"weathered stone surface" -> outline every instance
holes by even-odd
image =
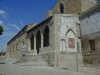
[[[58,0],[58,1],[51,11],[49,11],[46,15],[46,19],[43,21],[42,22],[29,25],[25,26],[17,35],[8,42],[7,47],[7,57],[16,58],[21,58],[22,56],[21,51],[22,53],[22,46],[25,45],[26,45],[26,54],[30,56],[31,55],[38,55],[38,54],[42,56],[43,60],[51,66],[65,68],[73,68],[73,70],[76,66],[76,55],[78,52],[78,59],[77,57],[78,63],[78,65],[81,66],[83,65],[83,60],[84,62],[84,64],[91,64],[98,63],[98,65],[100,65],[100,61],[98,56],[99,54],[100,46],[99,48],[100,42],[100,25],[99,18],[100,12],[98,12],[97,6],[93,11],[95,12],[91,13],[87,11],[91,7],[95,5],[96,4],[96,0]],[[95,39],[95,47],[96,51],[90,51],[89,39],[90,41],[91,39]],[[82,40],[82,52],[81,49],[81,38]],[[25,61],[28,59],[26,56]],[[84,16],[84,12],[84,11],[86,12]],[[31,56],[29,60],[30,62],[31,58]],[[59,5],[63,4],[62,5],[62,6]],[[33,61],[36,62],[36,60]],[[97,10],[95,10],[96,8]],[[83,14],[81,14],[82,12]],[[82,35],[82,39],[81,37]],[[83,58],[82,56],[83,54]],[[69,40],[70,39],[72,40]]]
[[[89,10],[83,13],[82,14],[80,17],[80,21],[81,25],[80,23],[81,27],[80,25],[81,29],[81,33],[82,39],[81,38],[82,42],[82,46],[83,60],[85,65],[88,66],[86,65],[91,66],[97,66],[95,67],[100,66],[100,23],[99,19],[100,15],[100,12],[97,11],[100,10],[100,3],[98,4]],[[93,40],[94,40],[94,45],[92,45],[96,47],[95,48],[94,50],[91,50],[90,42],[88,41]]]

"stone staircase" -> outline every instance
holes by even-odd
[[[28,66],[32,65],[33,66],[47,66],[48,64],[43,58],[42,56],[38,55],[26,55],[17,61],[12,64],[16,64]]]

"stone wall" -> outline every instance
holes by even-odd
[[[46,13],[45,18],[51,17],[49,16],[52,16],[52,10],[50,10]]]
[[[31,41],[30,40],[32,35],[34,36],[34,49],[33,49],[33,53],[36,53],[37,52],[37,49],[36,48],[37,45],[36,44],[37,42],[36,41],[38,37],[37,37],[37,32],[39,31],[40,32],[40,38],[41,38],[40,43],[41,44],[39,50],[41,52],[42,50],[44,51],[44,50],[46,50],[44,46],[44,40],[46,40],[44,39],[44,32],[47,26],[49,30],[49,33],[48,33],[49,35],[48,36],[49,37],[49,40],[48,41],[49,41],[49,47],[52,49],[53,48],[55,47],[55,33],[54,32],[55,32],[55,29],[54,29],[53,18],[43,23],[41,22],[40,24],[37,25],[37,27],[35,29],[33,29],[30,32],[28,32],[28,34],[27,34],[27,39],[26,40],[27,40],[27,51],[28,51],[28,53],[30,53],[30,51],[32,51],[30,47],[31,46]],[[47,20],[48,18],[43,21]],[[48,51],[48,48],[47,51]],[[50,17],[49,17],[50,18]],[[42,23],[42,24],[41,23]],[[43,48],[43,49],[42,49]]]
[[[7,58],[11,57],[11,58],[21,58],[22,56],[21,52],[22,52],[22,47],[23,45],[26,45],[27,41],[26,41],[26,38],[27,38],[27,31],[36,25],[37,23],[26,26],[17,34],[17,36],[16,35],[12,39],[14,39],[14,40],[9,41],[9,44],[7,45],[7,53],[6,53]],[[17,37],[17,38],[16,38]]]
[[[80,17],[81,25],[81,35],[83,36],[88,35],[92,33],[94,33],[100,31],[100,20],[99,22],[100,16],[100,10],[99,12],[100,8],[93,10],[89,12],[86,12],[88,13]],[[100,5],[100,4],[99,3],[99,5]]]
[[[61,66],[59,67],[66,68],[71,68],[69,65],[68,67],[69,62],[70,64],[74,64],[77,62],[75,62],[76,60],[75,55],[77,52],[77,43],[78,41],[81,46],[81,42],[78,40],[81,40],[77,38],[80,37],[80,26],[79,26],[80,24],[79,19],[77,14],[55,14],[54,17],[55,20],[53,21],[56,23],[54,23],[56,27],[55,31],[56,30],[55,34],[56,32],[55,37],[56,35],[55,39],[56,37],[55,44],[55,65],[54,63],[55,67]],[[69,48],[68,45],[68,41],[67,37],[69,36],[66,36],[71,30],[72,34],[69,35],[71,35],[70,38],[74,38],[75,40],[75,44],[74,42],[75,48]],[[82,54],[80,53],[79,60],[79,62],[81,62],[80,66],[81,64],[82,66]],[[79,48],[79,52],[81,52],[81,48]],[[70,60],[68,63],[68,64],[65,62],[67,61]],[[77,65],[72,65],[73,68],[74,67]],[[71,56],[71,53],[75,53],[73,54]],[[80,45],[79,47],[81,47]],[[73,37],[72,35],[73,34]],[[61,42],[62,41],[64,42]]]
[[[84,65],[89,66],[100,66],[100,33],[95,33],[97,34],[90,35],[83,37],[82,38],[82,47],[83,59]],[[89,39],[90,40],[95,40],[95,50],[91,50],[90,47]]]
[[[57,4],[56,4],[52,10],[53,14],[56,13],[60,13],[60,4],[61,2],[64,6],[64,11],[66,12],[63,12],[67,14],[74,13],[80,13],[81,11],[81,9],[80,0],[58,0]]]
[[[53,7],[52,11],[53,15],[55,13],[60,13],[60,4],[62,3],[64,7],[64,13],[66,14],[70,14],[74,13],[75,14],[76,13],[77,14],[85,11],[97,4],[97,1],[95,0],[58,0],[58,1],[54,7]]]
[[[66,69],[70,69],[77,70],[77,64],[78,66],[78,67],[82,67],[83,66],[82,55],[81,53],[72,53],[60,52],[58,55],[58,67],[61,68]]]
[[[24,34],[19,38],[18,38],[11,43],[11,44],[7,46],[7,57],[10,56],[8,57],[15,58],[20,58],[21,56],[21,52],[23,44],[24,43],[25,45],[26,41],[26,34]]]
[[[97,4],[97,0],[81,0],[81,10],[82,12],[86,11],[90,8]]]
[[[81,27],[80,25],[81,29],[82,43],[82,49],[83,57],[84,65],[93,66],[98,66],[96,67],[100,66],[100,23],[99,19],[100,15],[100,10],[99,12],[100,8],[100,4],[98,4],[98,5],[92,8],[90,9],[92,10],[87,11],[80,16],[80,20],[81,24],[80,23]],[[91,45],[90,41],[93,40],[94,41],[92,45]],[[94,49],[91,48],[94,47]]]
[[[56,27],[58,26],[57,31],[57,33],[55,34],[58,34],[57,37],[58,44],[57,42],[58,46],[57,45],[58,49],[60,49],[61,46],[60,43],[63,39],[64,40],[67,50],[63,51],[65,51],[69,50],[70,51],[72,50],[68,49],[68,46],[67,47],[68,43],[67,39],[69,39],[67,37],[69,36],[67,35],[70,30],[73,34],[74,35],[70,34],[70,38],[74,38],[75,40],[75,50],[74,50],[76,53],[76,42],[78,41],[78,37],[80,37],[80,23],[78,17],[78,15],[74,14],[62,14],[64,15],[60,14],[55,14],[55,17],[56,21],[55,21],[57,26]],[[78,25],[77,26],[77,24],[78,24]],[[60,51],[61,50],[59,50],[59,51]],[[80,51],[81,51],[81,50],[80,49]]]
[[[55,58],[54,60],[55,56],[55,52],[54,48],[50,47],[43,47],[45,48],[40,48],[40,54],[43,58],[48,64],[50,66],[54,66]]]

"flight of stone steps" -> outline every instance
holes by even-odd
[[[17,61],[12,64],[16,64],[28,66],[34,65],[32,66],[47,66],[49,64],[41,57],[43,56],[37,55],[27,55],[23,57]]]

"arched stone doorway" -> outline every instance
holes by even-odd
[[[31,50],[34,50],[34,38],[33,33],[30,40],[31,45],[29,46],[31,46]]]
[[[76,52],[77,51],[76,48],[76,36],[73,30],[71,29],[69,29],[66,34],[66,41],[67,45],[66,43],[67,47],[66,45],[67,49],[67,52]]]
[[[37,33],[36,42],[36,44],[37,54],[39,54],[39,48],[41,48],[41,35],[39,30]]]
[[[44,48],[45,47],[49,46],[49,27],[47,25],[46,28],[45,27],[43,38],[44,36],[43,43]]]
[[[60,5],[60,13],[64,13],[64,7],[62,3]]]

